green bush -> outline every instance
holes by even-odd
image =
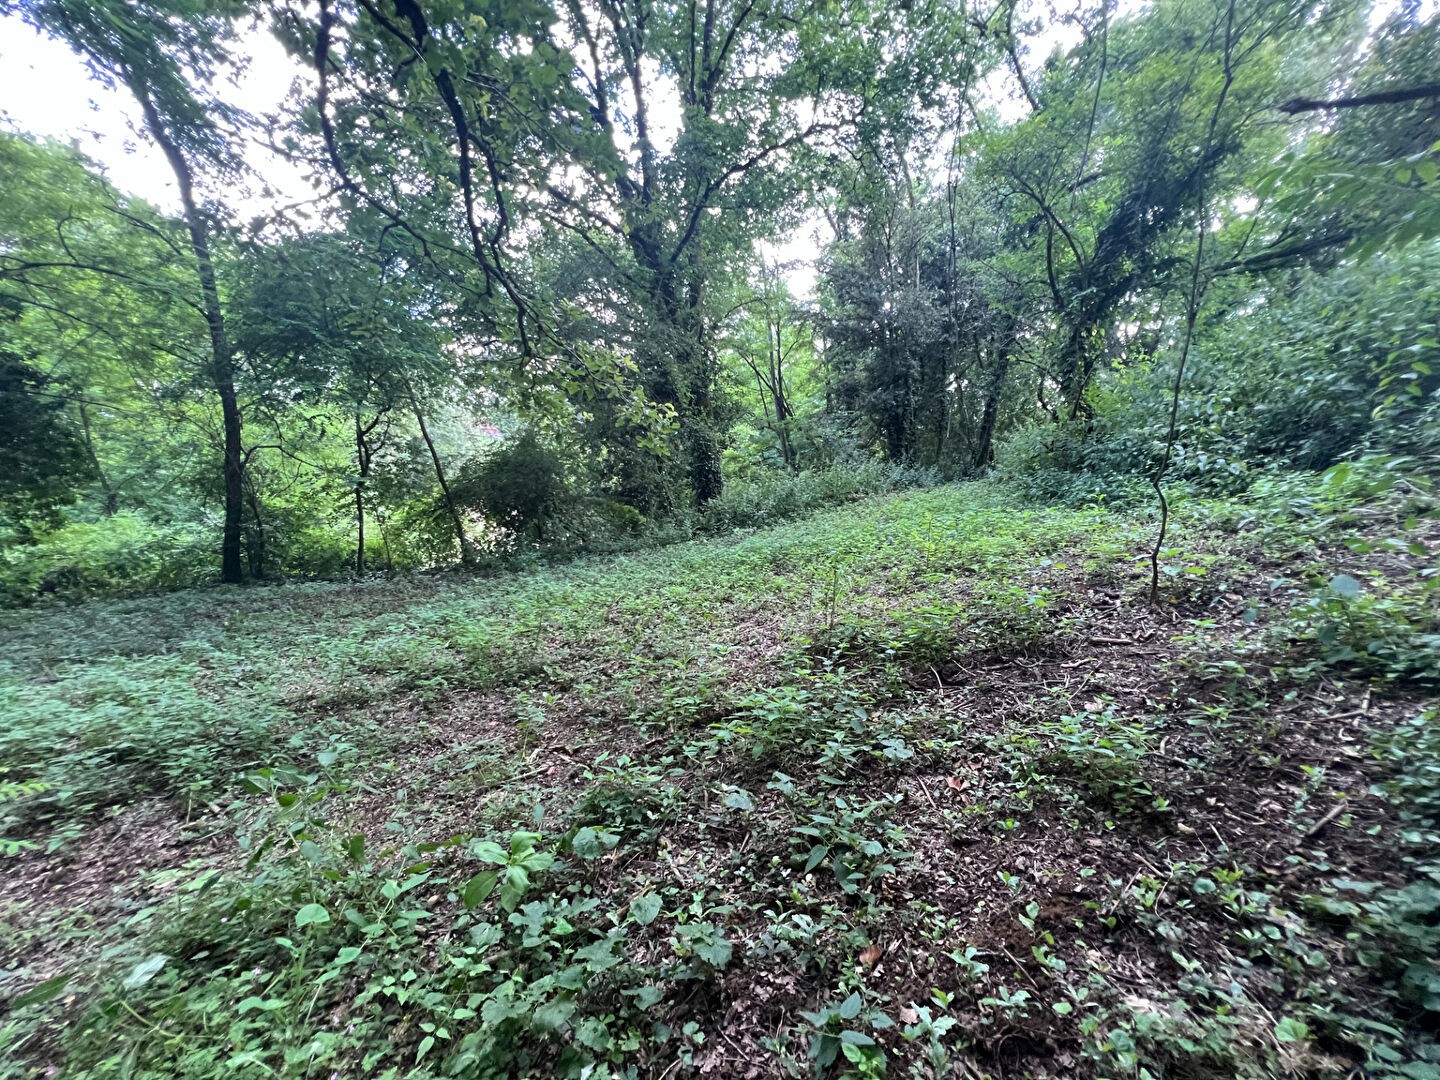
[[[1433,578],[1395,588],[1377,573],[1363,583],[1344,573],[1335,575],[1292,609],[1285,630],[1314,647],[1324,665],[1346,668],[1392,681],[1440,685],[1440,579]]]
[[[452,495],[459,505],[481,511],[490,520],[519,535],[544,542],[573,498],[567,481],[564,463],[558,453],[541,443],[534,431],[528,431],[483,457],[468,463],[461,469],[451,486]]]
[[[46,597],[72,598],[133,595],[188,586],[214,577],[218,568],[217,531],[196,523],[159,524],[136,512],[123,512],[91,522],[70,522],[45,536],[41,543],[0,550],[0,598],[10,605],[25,605]]]
[[[1243,491],[1257,471],[1324,470],[1344,458],[1375,452],[1416,457],[1433,469],[1440,446],[1440,345],[1434,332],[1440,292],[1427,268],[1435,258],[1434,245],[1420,245],[1325,274],[1306,271],[1288,292],[1237,319],[1225,308],[1248,302],[1245,292],[1213,296],[1214,317],[1199,329],[1181,392],[1169,485],[1218,496]],[[1172,350],[1152,361],[1103,371],[1087,398],[1091,415],[1060,423],[1036,422],[1013,433],[996,448],[999,476],[1034,498],[1067,505],[1096,500],[1123,503],[1152,498],[1148,480],[1161,458],[1167,434],[1176,358]]]
[[[696,516],[695,531],[709,534],[726,532],[738,528],[758,527],[795,518],[822,508],[840,504],[852,499],[915,487],[931,486],[941,481],[935,470],[871,461],[850,465],[837,465],[822,471],[810,471],[794,474],[778,471],[731,482],[720,496],[705,505]]]

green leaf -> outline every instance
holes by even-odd
[[[1329,587],[1332,593],[1346,599],[1353,599],[1359,595],[1361,590],[1360,583],[1354,578],[1344,573],[1336,575],[1329,580]]]
[[[242,1015],[251,1011],[273,1012],[285,1008],[288,1003],[282,998],[275,998],[263,999],[257,996],[251,996],[240,1001],[236,1007],[238,1013]]]
[[[623,994],[634,997],[636,1008],[643,1011],[660,1002],[664,996],[663,988],[653,985],[646,985],[630,990],[623,990]]]
[[[621,959],[613,951],[622,941],[622,937],[616,936],[598,940],[575,952],[575,959],[584,962],[587,969],[593,972],[601,972],[617,965]]]
[[[9,1004],[12,1010],[35,1004],[41,1004],[54,999],[64,990],[73,977],[73,972],[53,977],[41,983],[11,1000]]]
[[[323,905],[316,903],[309,903],[300,908],[296,915],[295,921],[298,929],[311,925],[325,924],[331,921],[330,913]]]
[[[502,906],[506,911],[513,912],[530,886],[529,875],[523,866],[510,866],[505,871],[500,900]]]
[[[803,872],[808,874],[816,868],[826,857],[829,853],[830,849],[828,845],[816,845],[810,850]]]
[[[571,850],[579,857],[588,860],[596,859],[607,849],[602,842],[600,833],[592,827],[586,826],[577,831],[571,842]]]
[[[499,876],[499,871],[492,870],[479,872],[469,879],[463,888],[461,896],[464,906],[468,909],[473,908],[484,901],[494,889]]]
[[[348,946],[341,949],[337,956],[337,962],[342,965],[350,963],[358,959],[362,954],[362,950],[360,947]]]
[[[655,893],[648,893],[637,898],[631,905],[630,912],[630,919],[640,926],[647,926],[655,920],[661,910],[662,902],[660,896]]]
[[[557,1032],[562,1029],[576,1010],[576,1003],[571,1000],[559,1000],[547,1003],[536,1009],[533,1015],[532,1024],[537,1030],[544,1031]]]
[[[428,879],[430,875],[429,871],[422,873],[414,873],[408,876],[398,887],[396,891],[396,896],[400,895],[417,887]]]
[[[1310,1034],[1308,1026],[1302,1022],[1288,1016],[1282,1018],[1277,1024],[1275,1030],[1275,1038],[1280,1042],[1297,1042],[1306,1040]]]
[[[575,1033],[575,1041],[580,1044],[599,1053],[603,1053],[608,1050],[613,1041],[604,1023],[596,1017],[584,1019],[577,1027]]]
[[[851,1020],[858,1016],[864,1004],[861,997],[857,991],[851,993],[842,1003],[839,1008],[839,1017],[844,1020]]]
[[[134,966],[124,980],[122,984],[125,989],[130,990],[137,989],[152,980],[165,966],[168,960],[168,955],[156,953]]]
[[[493,841],[478,840],[471,843],[470,848],[471,854],[482,861],[501,866],[508,865],[509,857],[505,850]]]
[[[724,800],[724,805],[730,808],[748,812],[755,809],[754,803],[748,793],[742,790],[737,790],[727,794]]]
[[[731,959],[733,950],[730,942],[717,932],[713,940],[696,945],[696,955],[713,967],[719,969],[725,967]]]

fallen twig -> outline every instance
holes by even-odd
[[[1302,835],[1302,840],[1309,840],[1319,832],[1339,815],[1346,805],[1343,801],[1335,805]]]
[[[915,779],[922,793],[938,815],[940,811],[938,806],[929,792],[927,787],[918,775]]]

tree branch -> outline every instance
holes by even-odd
[[[1391,104],[1400,104],[1427,98],[1440,98],[1440,83],[1433,83],[1413,87],[1396,89],[1351,97],[1331,99],[1318,99],[1294,98],[1276,106],[1278,111],[1291,115],[1309,111],[1323,111]]]

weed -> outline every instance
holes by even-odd
[[[862,1077],[876,1077],[885,1075],[885,1056],[869,1031],[887,1030],[895,1024],[879,1007],[867,1004],[859,990],[853,990],[837,1003],[825,1005],[815,1010],[802,1010],[799,1014],[809,1027],[810,1031],[807,1053],[817,1077],[822,1076],[841,1056]]]
[[[1286,629],[1298,639],[1312,642],[1323,665],[1349,668],[1396,682],[1440,684],[1440,577],[1430,576],[1412,584],[1391,587],[1378,577],[1365,584],[1349,574],[1340,573],[1332,576],[1293,608]]]

